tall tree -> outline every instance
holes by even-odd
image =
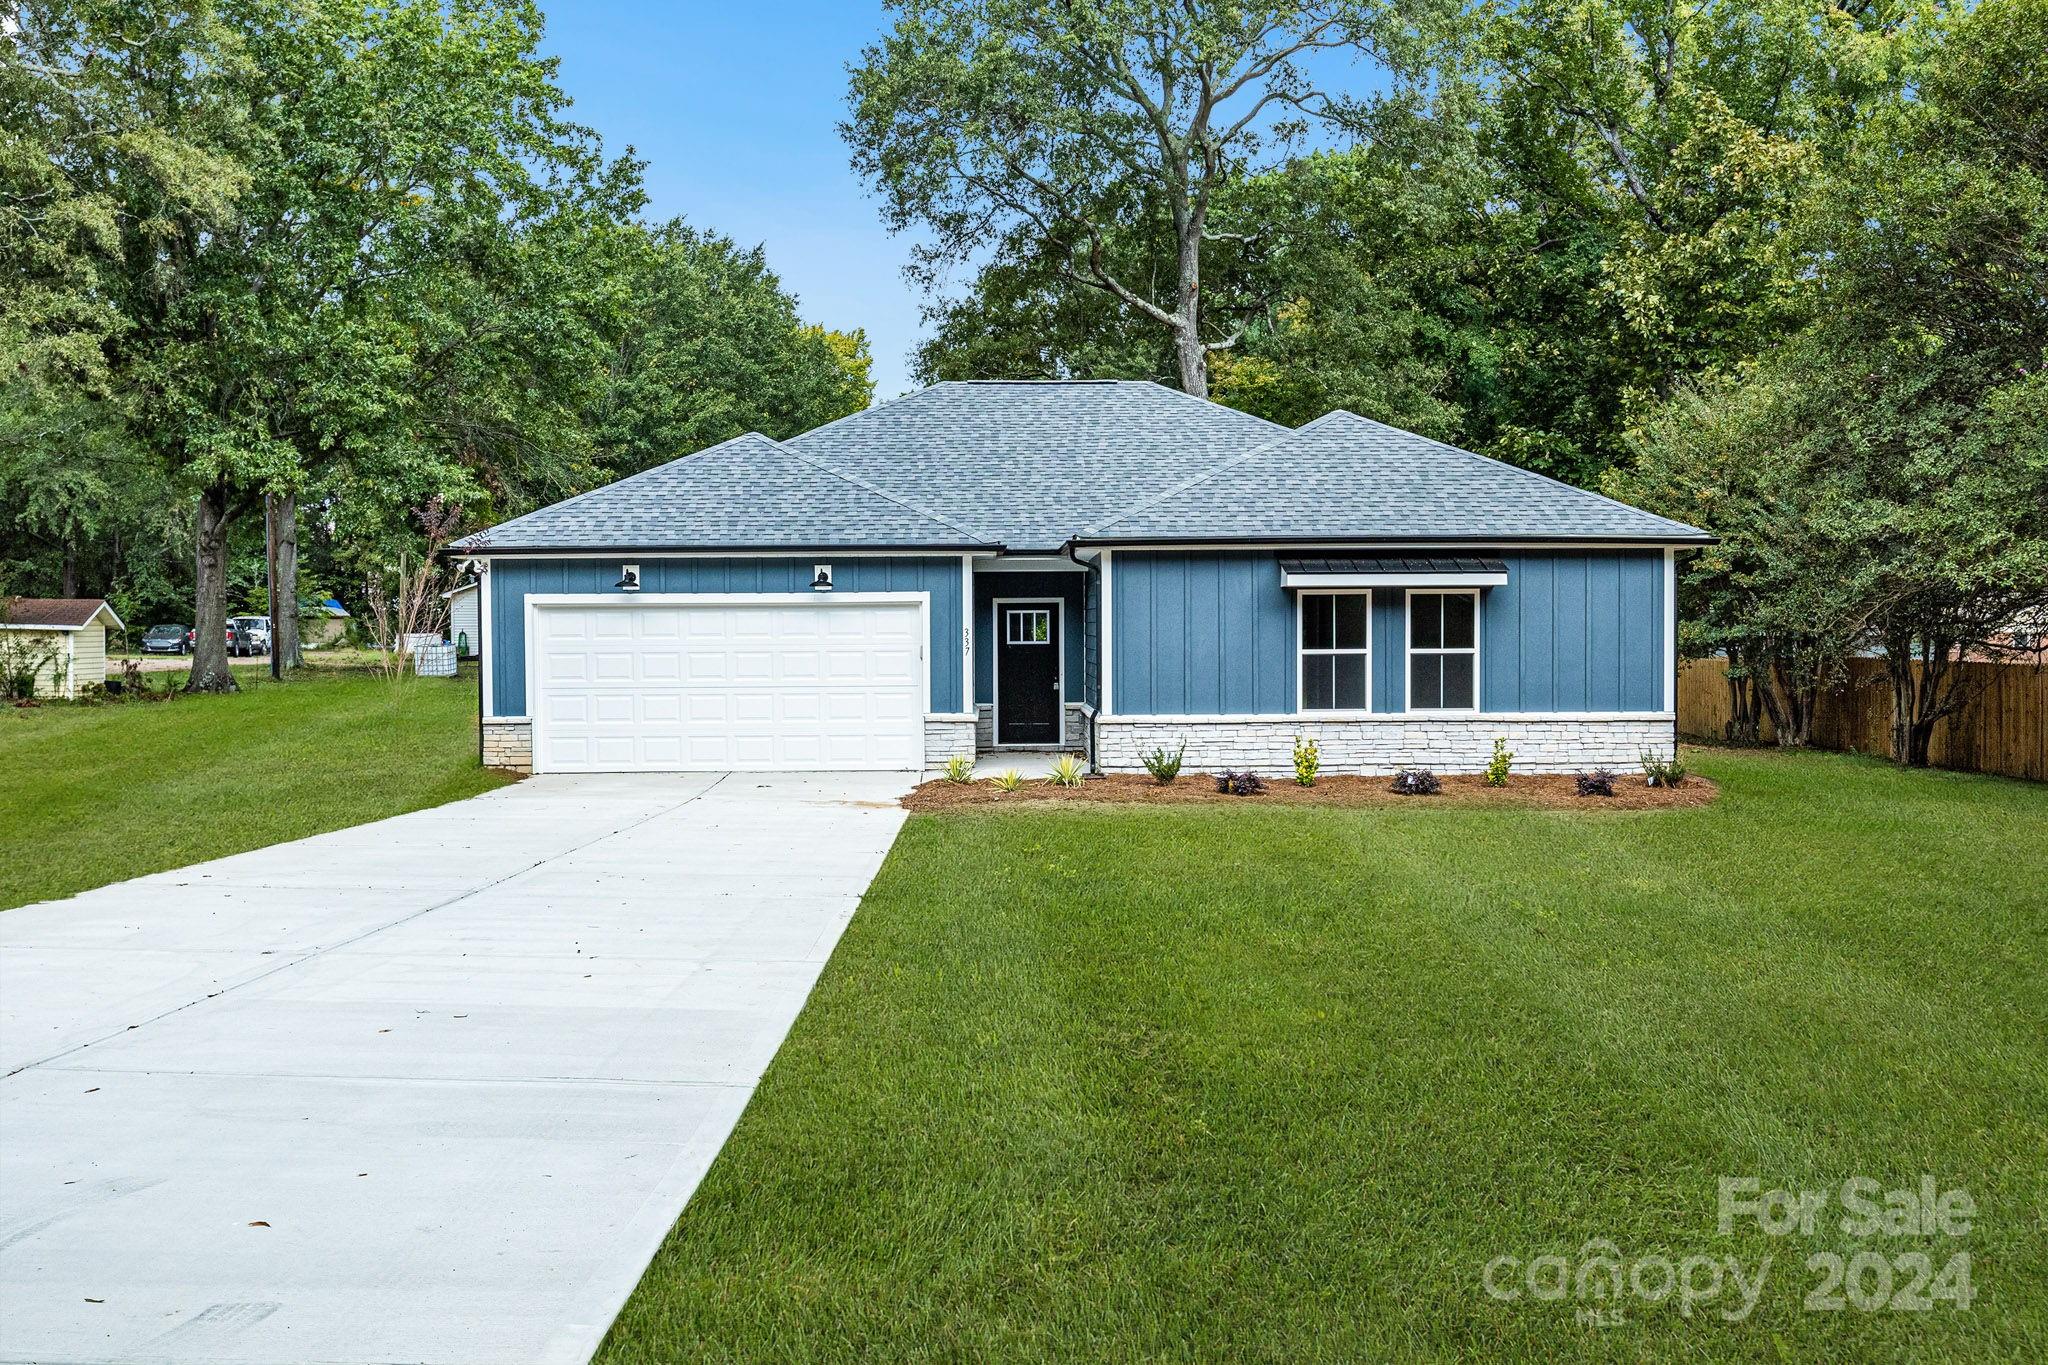
[[[759,247],[744,250],[727,238],[674,221],[632,236],[622,265],[622,322],[605,359],[588,417],[600,461],[609,475],[620,477],[752,430],[780,439],[867,406],[872,393],[865,338],[806,325]]]
[[[564,120],[552,62],[539,56],[540,14],[527,0],[224,0],[186,4],[111,0],[59,7],[22,28],[32,61],[86,108],[103,111],[93,135],[64,148],[63,178],[110,203],[121,230],[105,293],[121,317],[105,346],[110,369],[134,401],[130,427],[196,501],[195,650],[189,688],[232,689],[222,645],[229,533],[237,517],[270,494],[288,519],[300,490],[355,461],[379,462],[422,430],[424,345],[448,342],[450,302],[504,283],[496,274],[525,225],[609,194],[601,215],[638,206],[636,172],[604,165],[594,136]],[[175,137],[226,169],[214,199],[190,204],[164,192],[150,169],[154,138]],[[444,446],[423,446],[414,465],[466,491],[462,465]],[[274,616],[289,633],[296,601],[288,552]]]
[[[1828,302],[1812,337],[1835,394],[1834,419],[1815,434],[1828,439],[1830,484],[1841,508],[1838,535],[1857,550],[1858,580],[1874,611],[1894,693],[1894,752],[1904,762],[1924,765],[1935,725],[1967,707],[1975,688],[1972,671],[1957,666],[1970,655],[1995,658],[2015,616],[2048,603],[2048,292],[2048,67],[2048,0],[1989,0],[1958,20],[1920,76],[1918,95],[1865,124],[1821,205],[1818,250]]]
[[[1628,354],[1638,375],[1634,398],[1667,396],[1682,378],[1749,357],[1804,319],[1810,278],[1788,227],[1802,199],[1817,189],[1823,167],[1870,111],[1897,99],[1923,46],[1934,34],[1934,0],[1529,0],[1493,11],[1481,30],[1480,70],[1493,91],[1493,154],[1512,167],[1524,193],[1600,226],[1612,239],[1603,255],[1600,286],[1615,306],[1613,344]]]
[[[1873,610],[1853,579],[1853,549],[1833,534],[1823,447],[1805,439],[1817,423],[1826,422],[1830,398],[1796,359],[1780,352],[1763,364],[1683,386],[1634,433],[1635,463],[1605,479],[1606,491],[1626,501],[1713,530],[1719,542],[1687,557],[1680,581],[1680,648],[1689,657],[1725,655],[1731,699],[1731,741],[1756,742],[1766,713],[1781,747],[1802,747],[1811,743],[1820,695],[1846,676],[1847,661],[1866,636]]]
[[[924,228],[931,240],[916,247],[912,274],[928,286],[987,251],[1025,252],[1054,263],[1065,283],[1099,291],[1169,335],[1183,389],[1206,396],[1210,354],[1235,344],[1237,329],[1219,330],[1205,308],[1204,252],[1218,234],[1210,214],[1222,186],[1261,167],[1336,106],[1311,76],[1308,59],[1322,50],[1349,49],[1394,60],[1409,57],[1412,16],[1426,7],[1385,0],[1081,0],[1053,6],[1031,0],[892,0],[895,27],[865,51],[851,78],[851,119],[842,126],[857,170],[882,194],[884,217],[893,229]],[[1152,252],[1171,264],[1160,276],[1133,273],[1114,258],[1111,236],[1134,226],[1158,237]]]
[[[1983,674],[1962,664],[2009,652],[2000,639],[2019,615],[2048,601],[2048,295],[2048,91],[2038,54],[2048,45],[2048,1],[1991,0],[1957,22],[1916,75],[1916,97],[1881,108],[1846,141],[1798,224],[1818,296],[1811,323],[1696,400],[1685,395],[1649,420],[1639,465],[1615,486],[1722,534],[1724,545],[1697,560],[1689,581],[1701,594],[1701,624],[1727,647],[1738,672],[1756,672],[1747,651],[1776,625],[1781,633],[1849,621],[1857,644],[1882,647],[1894,697],[1893,756],[1924,765],[1936,726],[1966,708]]]
[[[250,185],[248,153],[252,138],[239,85],[251,75],[245,47],[212,3],[110,3],[23,5],[12,40],[17,57],[48,91],[39,132],[50,153],[50,176],[75,203],[99,205],[112,229],[77,241],[95,276],[97,296],[116,318],[101,340],[103,370],[118,393],[130,431],[182,488],[198,489],[195,680],[204,686],[229,682],[224,651],[225,533],[230,514],[229,490],[243,467],[273,454],[251,449],[231,401],[218,392],[212,401],[169,376],[175,353],[159,341],[180,340],[203,367],[225,360],[213,315],[193,298],[202,285],[200,261],[211,245],[233,239],[237,201]]]

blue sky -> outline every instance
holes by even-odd
[[[859,0],[768,0],[764,3],[656,3],[652,0],[554,0],[548,6],[546,50],[561,59],[560,84],[575,99],[573,117],[599,131],[613,153],[631,145],[646,162],[651,219],[680,216],[750,246],[759,242],[807,320],[844,330],[864,326],[871,342],[878,401],[909,389],[908,354],[920,335],[920,294],[900,276],[910,243],[885,231],[874,202],[852,171],[836,126],[844,115],[845,67],[885,28],[882,7]],[[1334,54],[1317,62],[1333,85],[1365,84],[1364,71]]]

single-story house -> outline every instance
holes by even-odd
[[[481,637],[478,622],[479,600],[479,584],[473,580],[441,594],[447,604],[448,622],[447,640],[457,645],[459,657],[471,657],[477,651]]]
[[[300,642],[303,647],[318,648],[333,646],[345,637],[351,615],[338,599],[330,597],[317,602],[302,602],[299,617]]]
[[[1150,382],[943,382],[779,442],[751,433],[502,524],[454,546],[481,579],[484,756],[494,765],[542,771],[935,767],[950,756],[1016,748],[1081,749],[1101,770],[1136,771],[1147,751],[1184,745],[1187,768],[1289,773],[1296,736],[1318,740],[1325,771],[1481,770],[1502,736],[1524,772],[1627,765],[1675,746],[1675,552],[1711,541],[1704,532],[1549,478],[1341,411],[1293,430]]]
[[[0,667],[9,672],[32,665],[36,668],[35,695],[74,699],[81,689],[105,684],[108,630],[124,631],[125,626],[107,602],[99,598],[69,598],[47,599],[18,597],[7,599],[0,609]]]

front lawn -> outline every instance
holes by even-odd
[[[477,764],[474,675],[455,680],[411,679],[398,688],[371,674],[311,671],[285,684],[271,684],[262,668],[237,668],[241,694],[98,706],[55,704],[34,708],[0,707],[0,822],[6,855],[0,858],[0,909],[66,895],[107,883],[419,809],[484,791],[506,780]]]
[[[2048,1346],[2048,788],[1828,756],[1696,752],[1722,796],[1703,808],[1653,813],[1283,807],[1035,807],[914,815],[746,1115],[606,1341],[606,1362],[717,1359],[1369,1360],[1390,1358],[2045,1359]],[[1850,1237],[1835,1204],[1806,1235],[1717,1230],[1717,1177],[1754,1178],[1762,1189],[1837,1190],[1851,1176],[1914,1189],[1925,1175],[1968,1194],[1977,1211],[1968,1235]],[[1614,1255],[1654,1293],[1687,1257],[1694,1297],[1581,1297]],[[1912,1293],[1919,1252],[1937,1272],[1959,1251],[1971,1258],[1971,1306]],[[1838,1308],[1806,1308],[1815,1253],[1860,1265]],[[1524,1271],[1545,1254],[1566,1257],[1567,1295],[1536,1298]],[[1750,1282],[1770,1257],[1753,1310],[1739,1322],[1729,1258]]]

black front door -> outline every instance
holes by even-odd
[[[1056,746],[1061,742],[1060,651],[1060,603],[1056,601],[1004,601],[996,604],[996,740],[998,744]]]

